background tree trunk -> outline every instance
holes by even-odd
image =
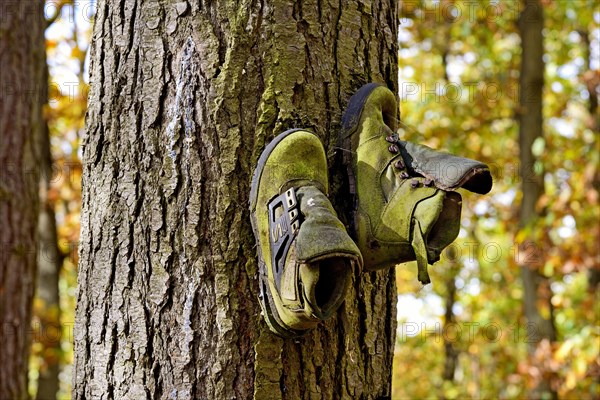
[[[50,138],[46,122],[40,140],[40,155],[39,159],[40,177],[40,209],[37,229],[39,241],[37,262],[38,266],[38,276],[34,312],[39,318],[39,326],[33,327],[36,332],[36,337],[42,345],[36,400],[55,400],[59,387],[59,380],[60,364],[62,352],[61,345],[62,328],[60,322],[61,315],[59,289],[59,277],[63,258],[59,251],[56,222],[54,207],[54,202],[49,196],[50,186],[53,174],[52,157],[50,149]],[[48,80],[46,67],[44,82]]]
[[[591,118],[589,126],[596,134],[600,134],[600,115],[598,107],[600,96],[598,92],[598,86],[600,86],[600,71],[594,68],[594,64],[591,56],[592,50],[592,42],[589,33],[585,28],[577,31],[582,39],[584,47],[583,53],[587,70],[582,77],[586,86],[589,95],[588,108]],[[600,284],[600,268],[590,268],[588,271],[588,289],[592,294],[597,291]],[[593,183],[596,190],[600,190],[600,176],[596,174]]]
[[[456,318],[454,314],[453,308],[456,303],[456,294],[457,290],[456,283],[456,277],[459,271],[459,267],[454,259],[448,261],[449,267],[449,275],[445,283],[446,291],[445,305],[444,326],[442,333],[451,332],[443,335],[445,355],[444,365],[442,377],[444,381],[453,382],[458,364],[459,352],[455,345],[456,337],[452,336],[456,330]]]
[[[1,225],[0,238],[0,399],[27,399],[27,370],[30,341],[30,325],[32,302],[35,286],[36,258],[36,230],[38,215],[38,183],[39,171],[36,164],[37,147],[43,132],[42,106],[45,98],[46,86],[44,79],[45,57],[44,37],[43,1],[7,2],[2,4],[2,14],[0,20],[0,217]]]
[[[536,204],[544,192],[544,172],[542,166],[538,164],[532,149],[535,141],[543,139],[542,93],[544,83],[543,38],[542,32],[544,25],[543,8],[538,0],[526,0],[519,19],[522,47],[520,83],[520,126],[519,131],[520,167],[523,195],[521,204],[519,228],[529,232],[526,239],[520,245],[517,261],[520,265],[524,291],[524,311],[528,322],[526,336],[530,354],[534,355],[543,339],[551,342],[557,340],[552,317],[551,291],[549,279],[540,274],[539,269],[543,264],[543,250],[534,233],[540,231],[537,227],[539,216]],[[543,370],[544,365],[537,365],[541,370],[541,382],[531,394],[532,398],[556,397],[556,393],[550,386],[550,379]],[[547,317],[543,316],[540,304],[545,309]]]
[[[283,340],[271,334],[262,321],[257,300],[257,268],[255,246],[247,210],[250,178],[261,151],[275,135],[293,126],[313,129],[323,140],[332,161],[339,121],[349,96],[365,82],[376,81],[397,89],[397,28],[396,1],[270,1],[172,2],[122,0],[99,1],[91,55],[91,88],[83,155],[84,168],[78,299],[75,334],[74,398],[258,398],[374,398],[390,396],[397,298],[393,271],[356,275],[346,301],[335,317],[298,340]]]

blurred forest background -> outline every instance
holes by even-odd
[[[434,1],[406,0],[400,2],[399,57],[400,102],[403,138],[487,162],[492,168],[496,186],[488,197],[465,194],[460,238],[445,251],[441,261],[430,270],[433,283],[423,288],[414,277],[416,266],[409,264],[397,267],[398,305],[398,328],[393,377],[393,399],[438,398],[522,398],[539,386],[547,388],[544,396],[577,399],[600,399],[599,251],[600,221],[599,190],[600,7],[597,0],[541,0],[544,14],[543,39],[543,131],[532,140],[531,153],[536,160],[530,168],[521,168],[522,134],[518,128],[528,91],[521,83],[522,39],[519,20],[523,6],[522,1]],[[94,1],[46,1],[46,40],[49,77],[49,103],[45,110],[51,142],[52,170],[45,210],[50,225],[41,226],[38,291],[34,305],[33,338],[30,366],[30,392],[33,397],[48,398],[58,389],[58,399],[70,398],[73,328],[76,288],[81,172],[79,139],[84,125],[87,91],[87,54],[93,21]],[[527,222],[523,220],[523,188],[531,182],[541,183]],[[533,281],[533,292],[525,287]]]

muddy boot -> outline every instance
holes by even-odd
[[[394,94],[384,86],[371,83],[364,86],[353,95],[343,117],[339,144],[343,149],[343,160],[347,168],[353,204],[352,229],[363,258],[365,271],[391,267],[399,263],[416,260],[418,265],[418,280],[424,284],[430,283],[427,266],[439,260],[441,252],[457,237],[460,227],[461,197],[455,190],[461,187],[474,192],[484,194],[491,190],[492,180],[488,166],[480,162],[436,151],[428,147],[400,140],[396,132],[397,103]]]
[[[318,137],[312,133],[304,130],[289,130],[276,137],[266,148],[260,158],[252,179],[250,202],[251,221],[257,244],[259,267],[259,299],[266,322],[272,331],[282,337],[296,337],[334,314],[344,300],[355,262],[360,266],[362,262],[360,252],[340,221],[327,197],[328,187],[327,163],[324,148]]]

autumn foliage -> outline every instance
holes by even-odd
[[[522,398],[542,379],[548,380],[560,398],[592,399],[600,397],[600,331],[598,301],[600,268],[599,147],[600,122],[598,102],[600,90],[600,11],[595,0],[544,0],[545,85],[543,98],[544,134],[531,148],[538,162],[527,171],[532,176],[543,173],[544,193],[537,204],[538,221],[519,230],[520,174],[517,114],[527,111],[519,106],[519,93],[528,89],[519,87],[520,39],[517,24],[521,1],[428,1],[406,0],[401,2],[399,68],[401,118],[405,124],[400,137],[485,162],[491,166],[495,183],[490,196],[463,195],[462,229],[458,240],[445,251],[440,262],[430,269],[433,284],[423,288],[415,279],[416,265],[408,264],[397,267],[399,317],[393,379],[393,398]],[[62,264],[60,276],[62,351],[58,354],[45,351],[44,335],[34,335],[30,376],[34,393],[37,373],[50,360],[60,359],[63,371],[60,396],[69,396],[76,278],[80,204],[81,200],[79,141],[84,124],[87,89],[85,62],[90,34],[90,20],[67,17],[87,12],[69,2],[61,2],[61,14],[48,29],[49,103],[45,113],[49,126],[54,164],[50,197],[55,207]],[[541,315],[553,321],[557,334],[556,341],[542,340],[532,355],[527,352],[528,344],[537,340],[537,327],[525,320],[519,265],[526,265],[548,278],[539,295],[551,301],[538,304]],[[34,303],[33,333],[45,316]]]

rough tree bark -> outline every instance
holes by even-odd
[[[257,262],[247,207],[251,174],[262,149],[277,134],[293,126],[313,129],[323,140],[332,161],[341,114],[351,93],[368,80],[382,82],[397,89],[397,21],[395,0],[377,2],[348,0],[179,2],[124,0],[98,2],[91,57],[91,88],[83,155],[84,167],[78,302],[76,316],[73,397],[77,399],[116,398],[241,399],[376,398],[390,396],[395,324],[396,291],[393,271],[356,275],[344,305],[334,318],[300,339],[283,340],[271,334],[262,321],[257,300]]]
[[[38,202],[38,181],[39,171],[36,165],[37,143],[43,132],[42,106],[46,87],[44,79],[45,57],[44,37],[43,1],[6,2],[1,4],[0,26],[0,232],[0,399],[27,399],[27,370],[30,341],[30,324],[32,300],[35,288],[36,256],[36,233]]]
[[[536,205],[544,191],[543,171],[536,163],[536,158],[532,150],[535,141],[543,137],[542,92],[544,83],[543,36],[544,19],[542,6],[538,0],[526,0],[519,19],[522,51],[520,81],[520,118],[519,137],[522,189],[523,195],[521,203],[519,228],[535,230],[540,217]],[[521,243],[517,261],[520,265],[524,292],[524,311],[528,322],[526,335],[530,354],[534,354],[542,340],[556,341],[556,334],[553,322],[550,281],[539,272],[543,257],[541,246],[536,240],[535,236],[530,234],[528,238]],[[531,398],[556,397],[556,393],[551,387],[549,380],[544,373],[539,384],[530,394]],[[539,307],[541,303],[548,311],[549,317],[544,317]]]

